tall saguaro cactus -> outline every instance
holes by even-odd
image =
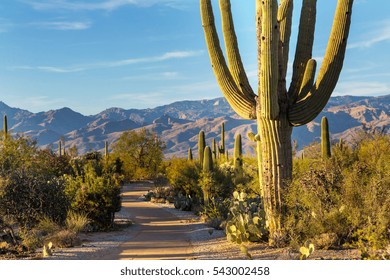
[[[326,117],[322,117],[321,124],[321,144],[322,158],[325,159],[330,158],[331,156],[331,149],[329,131],[329,126],[328,121]]]
[[[198,156],[200,165],[203,166],[204,150],[206,146],[205,139],[205,134],[203,130],[202,129],[199,133],[198,140]]]
[[[337,82],[343,64],[352,11],[353,0],[338,0],[331,33],[323,62],[315,80],[316,62],[312,57],[316,11],[317,0],[303,0],[296,51],[293,66],[292,80],[288,89],[286,85],[286,77],[288,61],[289,45],[292,23],[293,0],[281,0],[279,5],[277,0],[256,0],[256,24],[258,51],[258,96],[254,92],[249,83],[241,60],[232,17],[230,0],[219,0],[227,63],[223,54],[215,25],[211,0],[200,0],[200,5],[203,28],[213,70],[222,92],[233,109],[243,118],[257,120],[258,135],[257,148],[259,167],[260,189],[263,195],[265,209],[269,227],[271,245],[276,243],[283,234],[284,214],[285,204],[283,194],[283,190],[292,177],[292,158],[291,135],[292,127],[303,125],[311,121],[321,112],[331,95]]]

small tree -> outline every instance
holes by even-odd
[[[138,179],[153,178],[158,174],[163,158],[163,152],[165,145],[163,141],[153,132],[145,129],[137,130],[125,131],[120,137],[118,141],[114,144],[112,154],[113,158],[119,158],[123,163],[123,168],[126,179],[130,180],[133,179]]]

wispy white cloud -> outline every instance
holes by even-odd
[[[372,82],[356,81],[352,81],[348,82],[346,81],[344,82],[340,82],[337,87],[333,94],[334,95],[343,95],[366,96],[373,96],[386,94],[390,93],[390,85],[386,83],[380,82]]]
[[[179,74],[178,72],[162,72],[158,73],[148,73],[144,75],[143,75],[128,76],[121,79],[125,80],[162,80],[160,81],[167,80],[173,80],[182,79]]]
[[[156,4],[161,4],[169,7],[176,8],[181,8],[185,6],[185,1],[181,0],[104,0],[91,2],[83,1],[85,2],[80,1],[58,0],[21,0],[30,5],[37,10],[60,10],[83,11],[90,11],[99,10],[110,11],[115,10],[124,6],[133,5],[141,7],[148,7],[152,6]]]
[[[364,39],[354,42],[352,42],[346,46],[349,49],[353,49],[360,48],[362,49],[369,48],[379,43],[390,41],[390,20],[386,20],[380,22],[374,23],[372,27],[371,25],[370,31],[365,34],[361,35]]]
[[[17,70],[34,70],[47,72],[54,73],[70,73],[98,69],[121,67],[134,64],[150,63],[154,63],[161,62],[174,59],[181,59],[188,58],[201,55],[204,51],[176,51],[165,53],[159,56],[146,57],[140,58],[135,58],[113,61],[109,61],[91,64],[86,64],[71,66],[62,67],[56,66],[31,66],[25,65],[12,67],[12,69]]]
[[[108,104],[113,101],[116,103],[120,101],[124,103],[130,103],[134,106],[141,108],[145,108],[145,104],[148,104],[148,106],[157,106],[180,100],[201,99],[208,99],[222,96],[219,91],[218,86],[214,81],[207,81],[203,82],[198,82],[187,84],[178,85],[163,87],[161,87],[157,90],[142,92],[136,91],[110,95],[107,99]]]
[[[9,31],[10,31],[11,28],[14,27],[14,24],[13,24],[6,19],[2,18],[0,18],[0,33],[5,33]]]
[[[40,28],[58,30],[82,30],[89,29],[92,25],[93,24],[89,21],[48,21],[44,22],[37,22],[31,23],[31,25],[36,26]]]
[[[37,112],[45,109],[42,108],[52,108],[56,107],[58,108],[62,107],[70,101],[63,98],[53,98],[53,96],[41,95],[30,97],[21,96],[15,95],[6,95],[2,97],[8,105],[13,106],[20,108],[28,108],[31,112]]]

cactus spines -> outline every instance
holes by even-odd
[[[191,161],[193,160],[192,149],[190,148],[188,148],[188,160]]]
[[[213,171],[213,165],[212,154],[211,150],[209,146],[206,146],[204,150],[203,168],[204,173],[205,172],[209,172]]]
[[[4,139],[6,139],[8,135],[8,126],[7,117],[8,116],[4,115],[3,122],[3,127]]]
[[[335,87],[340,74],[344,59],[352,12],[353,0],[338,0],[332,28],[326,52],[316,80],[315,79],[316,62],[312,57],[316,11],[316,0],[303,0],[300,22],[291,83],[287,91],[286,78],[292,21],[293,0],[280,0],[280,7],[277,0],[256,0],[256,25],[258,52],[258,97],[254,92],[249,83],[241,60],[231,12],[230,0],[219,0],[227,61],[223,55],[215,25],[211,0],[200,0],[200,7],[203,27],[213,71],[224,95],[235,112],[243,118],[257,120],[258,133],[260,141],[256,141],[258,154],[260,189],[262,193],[270,232],[270,245],[274,244],[276,237],[283,235],[285,202],[282,190],[292,178],[292,152],[291,139],[292,127],[306,124],[315,118],[325,106]]]
[[[236,170],[238,170],[242,169],[242,163],[243,165],[242,158],[242,142],[241,135],[239,134],[237,134],[235,138],[234,151],[234,166]]]
[[[331,149],[329,131],[329,126],[328,121],[326,117],[322,117],[321,124],[321,144],[322,158],[325,159],[330,158],[331,156]]]
[[[206,146],[205,139],[205,134],[203,130],[202,129],[199,133],[198,140],[198,150],[199,162],[201,166],[203,166],[204,150]]]

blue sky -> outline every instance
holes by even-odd
[[[222,96],[212,72],[203,36],[199,12],[199,0],[0,0],[0,100],[11,106],[36,112],[67,107],[84,114],[95,114],[109,107],[134,108],[150,108],[181,100],[195,100]],[[390,59],[390,20],[388,16],[390,1],[355,0],[349,43],[344,66],[338,85],[333,95],[361,95],[376,96],[390,93],[390,70],[388,66]],[[231,0],[241,55],[252,85],[256,88],[257,78],[255,26],[254,16],[255,0]],[[318,0],[318,13],[313,56],[320,62],[324,54],[337,0]],[[290,61],[294,54],[301,0],[295,2]],[[217,1],[213,0],[214,8],[218,23],[219,13]]]

